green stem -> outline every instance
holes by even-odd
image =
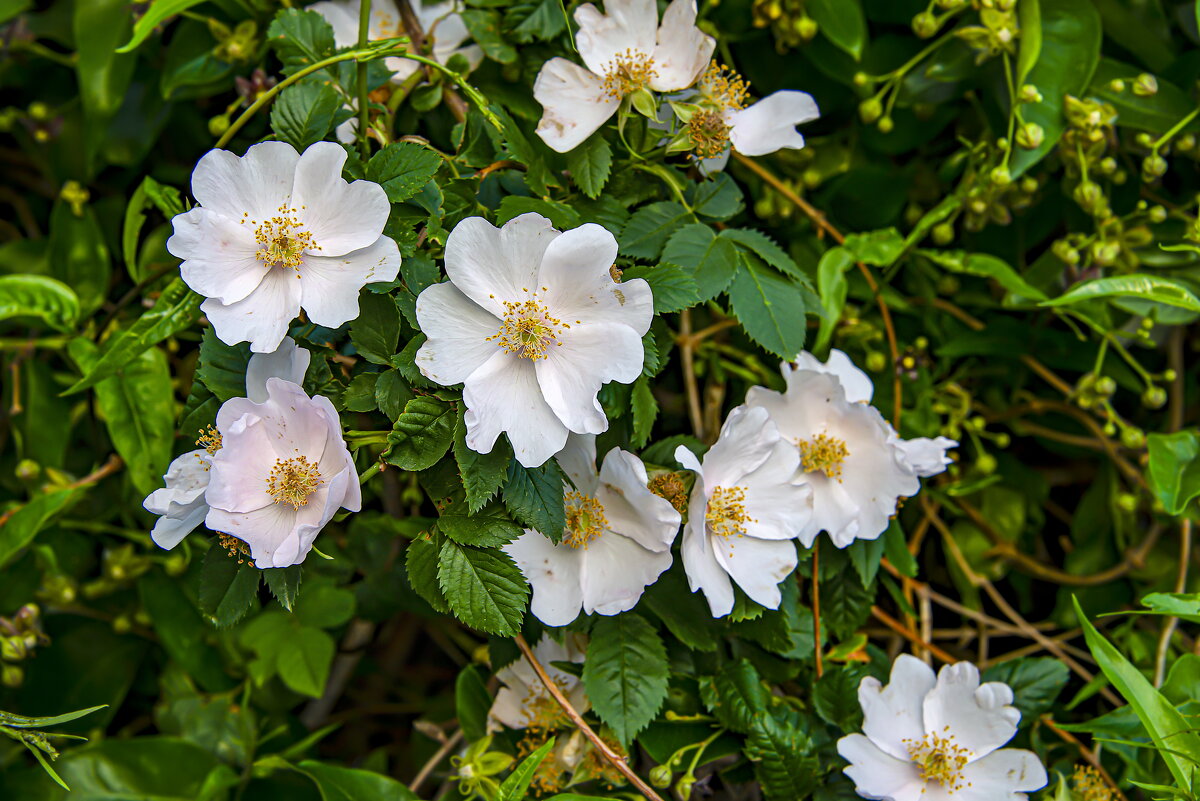
[[[683,205],[689,212],[693,211],[687,202],[680,187],[677,183],[674,177],[663,165],[655,163],[636,163],[632,165],[632,168],[654,174],[666,183],[675,195],[679,203]]]
[[[369,117],[367,83],[367,61],[358,61],[357,66],[357,83],[359,120],[358,133],[360,153],[364,161],[369,157],[368,125]],[[360,0],[360,8],[358,38],[357,48],[362,49],[368,45],[368,39],[371,8],[371,0]]]
[[[379,462],[375,462],[365,471],[359,476],[360,484],[364,484],[381,471],[381,465]]]
[[[454,71],[434,60],[420,55],[406,52],[393,55],[420,63],[437,70],[453,81],[467,96],[470,101],[475,104],[485,119],[498,131],[503,130],[503,124],[490,108],[487,99],[458,72]]]
[[[1152,152],[1156,154],[1160,147],[1167,143],[1185,127],[1193,121],[1200,112],[1200,106],[1190,112],[1159,138],[1152,146]]]

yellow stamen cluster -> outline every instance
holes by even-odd
[[[687,124],[693,150],[697,158],[711,158],[721,155],[729,143],[729,127],[721,112],[704,110],[694,113]]]
[[[683,513],[687,507],[688,499],[685,485],[678,473],[671,472],[653,476],[648,483],[648,488],[654,494],[667,500],[678,512]]]
[[[726,110],[739,110],[745,107],[749,98],[749,85],[740,75],[726,66],[719,64],[714,60],[699,81],[700,92],[712,103]]]
[[[248,223],[255,226],[255,240],[259,247],[256,253],[257,259],[271,266],[276,266],[298,270],[306,250],[321,250],[311,233],[303,228],[303,224],[296,219],[296,210],[285,203],[278,208],[275,216],[262,222],[250,219],[248,213],[243,216],[242,224]]]
[[[566,516],[566,526],[562,542],[576,549],[582,547],[586,549],[591,541],[601,536],[608,524],[602,504],[593,497],[572,491],[567,493],[564,497]]]
[[[235,558],[238,564],[247,564],[251,567],[255,566],[253,561],[248,559],[251,553],[249,545],[240,539],[228,534],[222,533],[218,533],[218,545],[226,551],[230,558]]]
[[[1111,787],[1097,769],[1091,766],[1077,765],[1072,775],[1073,797],[1085,801],[1113,801],[1117,796]]]
[[[618,100],[647,87],[652,79],[657,76],[653,58],[639,51],[629,49],[617,56],[607,66],[603,80],[603,87],[607,95]]]
[[[923,783],[937,782],[950,794],[972,785],[964,779],[963,772],[969,760],[970,750],[956,743],[953,735],[948,733],[942,736],[935,732],[928,733],[921,740],[907,739],[902,740],[908,751],[911,759],[919,768]],[[947,732],[949,727],[945,727],[942,731]]]
[[[747,523],[757,522],[757,520],[749,516],[745,506],[745,488],[736,486],[732,487],[717,486],[708,500],[705,516],[708,532],[725,538],[732,552],[733,544],[728,542],[731,538],[744,536]]]
[[[222,435],[214,426],[210,425],[205,429],[200,429],[200,435],[196,441],[196,445],[205,449],[211,455],[215,454],[222,446]]]
[[[570,720],[539,681],[530,687],[521,705],[528,720],[525,729],[530,735],[542,737],[543,742],[546,736],[558,730],[571,726]],[[566,694],[568,689],[560,679],[554,679],[560,691]]]
[[[843,440],[823,434],[819,434],[808,440],[798,440],[802,467],[805,472],[821,471],[828,477],[841,481],[844,460],[849,456],[848,448]]]
[[[268,494],[272,496],[276,503],[285,503],[296,509],[306,505],[310,496],[319,488],[322,479],[317,463],[309,460],[303,456],[298,455],[288,459],[277,459],[267,480]]]
[[[537,301],[535,292],[534,299],[519,302],[509,301],[504,302],[505,314],[502,328],[487,341],[496,341],[506,352],[535,361],[546,358],[548,349],[551,345],[562,346],[557,337],[561,330],[571,327],[551,315],[548,308]]]

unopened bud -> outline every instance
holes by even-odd
[[[1038,103],[1042,102],[1043,98],[1037,87],[1031,84],[1024,84],[1021,88],[1018,94],[1018,100],[1023,103]]]
[[[1060,259],[1068,264],[1074,264],[1078,263],[1080,256],[1077,250],[1073,248],[1068,240],[1061,239],[1054,242],[1051,248],[1052,252]]]
[[[1129,512],[1135,512],[1138,507],[1138,499],[1134,494],[1124,492],[1118,494],[1116,498],[1118,507],[1124,511]]]
[[[991,170],[989,177],[993,184],[1001,187],[1009,185],[1012,179],[1010,172],[1006,166],[997,166]]]
[[[1124,80],[1120,79],[1114,79],[1109,82],[1108,87],[1112,92],[1119,93],[1124,92],[1126,85]]]
[[[19,666],[8,664],[0,664],[0,684],[9,688],[15,688],[20,687],[23,682],[24,676],[24,672]]]
[[[1168,171],[1168,164],[1165,158],[1157,154],[1153,154],[1143,159],[1142,168],[1143,175],[1152,178],[1157,178],[1162,176]]]
[[[884,134],[890,133],[894,128],[894,122],[890,116],[880,118],[877,125],[879,131]]]
[[[936,17],[931,13],[927,11],[923,11],[915,16],[912,20],[912,29],[917,36],[923,39],[929,38],[935,35],[938,31],[939,27]]]
[[[673,778],[673,774],[670,768],[664,764],[660,764],[651,769],[649,774],[650,782],[656,788],[662,789],[670,786]]]
[[[1073,197],[1080,207],[1094,217],[1106,217],[1109,208],[1107,199],[1101,187],[1095,182],[1089,180],[1080,182],[1073,191]]]
[[[694,776],[688,775],[684,775],[678,781],[675,788],[675,792],[680,801],[689,801],[695,781]]]
[[[1107,397],[1112,395],[1117,389],[1115,380],[1108,376],[1100,376],[1095,381],[1093,385],[1094,391],[1099,395]]]
[[[1168,214],[1166,209],[1160,205],[1156,205],[1149,210],[1148,216],[1151,222],[1156,223],[1164,222],[1167,218]]]
[[[979,454],[975,462],[976,470],[983,475],[991,475],[997,468],[997,461],[993,455],[989,453],[984,452]]]
[[[1133,84],[1132,90],[1135,95],[1142,97],[1148,97],[1157,94],[1158,90],[1158,84],[1155,76],[1147,73],[1141,73],[1135,80]]]
[[[1016,141],[1019,146],[1026,149],[1034,149],[1040,146],[1044,140],[1044,129],[1039,124],[1031,122],[1027,122],[1020,127],[1016,134]]]
[[[852,80],[855,86],[862,87],[869,85],[870,81],[869,75],[864,72],[860,71],[855,73]]]
[[[15,474],[18,479],[23,482],[30,482],[36,480],[41,471],[40,465],[36,462],[30,459],[22,459],[18,464],[15,470]]]
[[[1152,409],[1158,409],[1165,405],[1167,401],[1167,391],[1161,387],[1155,386],[1151,386],[1144,391],[1141,397],[1142,404],[1146,407]]]
[[[943,222],[934,226],[931,233],[933,240],[937,245],[944,246],[952,242],[955,236],[955,230],[952,224],[948,222]]]
[[[1130,449],[1140,449],[1145,446],[1146,440],[1145,433],[1141,430],[1132,426],[1124,429],[1121,433],[1121,441],[1123,446]]]
[[[231,123],[229,117],[225,115],[219,115],[212,118],[208,121],[208,129],[211,136],[218,137],[222,136],[229,128]]]
[[[879,120],[883,113],[883,106],[878,97],[872,97],[862,101],[859,105],[859,115],[861,120],[866,124],[871,124]]]
[[[810,41],[817,35],[819,28],[817,22],[810,17],[804,16],[799,19],[796,23],[795,28],[796,33],[805,41]]]
[[[870,351],[867,355],[865,363],[868,371],[876,373],[881,372],[886,368],[888,359],[882,352],[876,351]]]

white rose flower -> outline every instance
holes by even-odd
[[[944,470],[946,448],[958,444],[949,439],[901,441],[892,427],[869,402],[874,389],[870,380],[842,351],[833,350],[826,365],[805,351],[798,356],[795,365],[781,365],[787,388],[784,394],[756,386],[748,390],[746,404],[766,409],[786,440],[798,449],[803,480],[812,487],[812,519],[799,536],[804,545],[810,548],[821,531],[827,531],[836,547],[844,548],[857,539],[875,539],[886,529],[900,498],[913,496],[920,490],[919,478]]]
[[[558,545],[538,531],[530,530],[504,548],[533,586],[532,613],[547,626],[563,626],[573,622],[580,612],[613,615],[634,608],[643,593],[672,563],[671,548],[682,518],[669,502],[647,488],[648,476],[643,462],[634,454],[615,448],[609,451],[598,473],[594,435],[572,435],[557,459],[576,486],[566,492],[567,526]]]
[[[796,547],[792,541],[807,524],[811,511],[809,500],[811,490],[796,477],[798,456],[795,448],[782,438],[764,410],[742,406],[731,411],[716,442],[705,455],[702,463],[684,445],[676,449],[675,459],[698,476],[689,501],[689,518],[684,530],[681,554],[691,590],[704,592],[714,617],[726,616],[734,606],[733,581],[754,601],[770,609],[777,609],[782,598],[778,585],[797,565]]]
[[[545,62],[534,84],[534,95],[545,110],[536,130],[545,143],[558,152],[572,151],[614,114],[624,98],[644,90],[665,92],[682,90],[692,85],[704,70],[715,47],[715,41],[696,27],[696,0],[672,0],[659,24],[655,0],[607,0],[603,15],[590,2],[579,7],[573,15],[578,26],[576,44],[586,68],[560,57]]]
[[[174,234],[167,242],[167,249],[182,260],[181,275],[190,288],[207,298],[201,306],[221,340],[231,345],[248,340],[252,351],[268,353],[276,349],[302,307],[312,322],[333,329],[358,316],[358,291],[367,283],[394,280],[401,261],[396,243],[381,233],[391,208],[380,185],[362,179],[348,184],[340,175],[347,154],[340,144],[317,142],[300,155],[290,144],[268,141],[250,147],[241,159],[225,150],[213,150],[200,159],[192,175],[192,191],[200,205],[173,218]]]
[[[863,678],[858,694],[864,715],[863,734],[851,734],[838,740],[838,753],[851,764],[843,770],[854,782],[860,797],[896,801],[1020,801],[1047,784],[1047,773],[1035,754],[1025,749],[1001,749],[1015,735],[1021,713],[1011,705],[1014,693],[1006,683],[992,682],[981,684],[978,668],[967,662],[944,666],[935,678],[933,670],[915,657],[905,654],[895,660],[887,687],[872,677]]]
[[[617,284],[609,273],[618,252],[614,236],[600,225],[587,224],[561,234],[542,216],[527,212],[496,228],[480,217],[466,218],[455,227],[446,242],[445,267],[450,281],[427,287],[416,300],[416,314],[421,328],[428,338],[415,357],[424,376],[442,385],[464,384],[466,443],[473,451],[489,453],[501,431],[507,433],[521,465],[537,467],[563,448],[569,432],[592,434],[604,432],[609,424],[596,396],[605,382],[632,383],[643,370],[644,352],[641,337],[647,332],[653,315],[653,298],[648,284],[641,278]]]
[[[213,456],[210,480],[205,499],[210,507],[205,522],[208,528],[245,541],[257,567],[284,567],[303,562],[317,535],[341,507],[355,512],[361,508],[360,485],[353,461],[342,436],[339,416],[327,397],[309,397],[298,385],[275,377],[266,381],[267,400],[262,403],[240,398],[228,400],[219,410],[216,423],[222,444]]]
[[[172,462],[165,477],[165,487],[150,494],[144,501],[144,508],[160,517],[150,534],[154,542],[164,549],[172,549],[188,534],[204,521],[209,509],[204,497],[209,482],[212,455],[220,448],[221,440],[214,428],[207,433],[202,432],[197,444],[203,446],[180,456]],[[267,399],[266,382],[268,378],[277,377],[301,385],[312,355],[308,350],[298,347],[292,338],[285,337],[278,350],[270,354],[253,354],[249,361],[246,376],[247,397],[259,404]]]
[[[503,686],[498,691],[489,713],[488,726],[490,731],[499,730],[501,725],[520,730],[530,728],[548,732],[570,724],[560,707],[550,694],[529,661],[523,656],[496,672],[496,677]],[[554,667],[553,662],[583,663],[587,644],[577,635],[568,635],[565,646],[545,635],[532,649],[536,658],[552,681],[568,700],[574,709],[583,714],[591,707],[580,678]]]

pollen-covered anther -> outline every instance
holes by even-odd
[[[722,113],[714,111],[698,111],[692,115],[687,125],[693,151],[700,158],[712,158],[722,155],[729,143],[729,133],[730,129]]]
[[[548,347],[562,345],[557,336],[561,330],[570,327],[551,315],[547,307],[535,300],[527,300],[519,302],[506,301],[503,326],[497,333],[487,339],[498,343],[506,352],[535,361],[547,358]]]
[[[657,76],[652,57],[640,51],[627,49],[624,53],[617,55],[606,68],[603,83],[603,87],[607,95],[618,100],[647,87],[652,79]]]
[[[745,507],[745,488],[736,486],[732,487],[717,486],[708,501],[705,517],[708,529],[712,533],[727,538],[745,536],[746,523],[758,522],[755,518],[750,517]]]
[[[249,545],[241,539],[225,533],[218,532],[218,545],[226,551],[230,558],[235,558],[238,564],[247,564],[251,567],[255,566],[253,561],[249,559],[251,552]]]
[[[317,463],[299,455],[288,459],[277,459],[267,480],[267,492],[278,503],[291,505],[295,510],[307,505],[310,497],[320,486],[322,479]]]
[[[214,426],[210,425],[205,429],[200,429],[200,435],[196,441],[196,445],[206,450],[208,454],[213,455],[222,447],[222,435]]]
[[[739,110],[745,107],[749,98],[749,85],[739,74],[714,60],[700,79],[699,86],[702,95],[715,105],[728,110]]]
[[[322,250],[313,237],[296,218],[296,210],[285,204],[278,208],[275,216],[261,222],[249,220],[255,226],[255,238],[258,248],[256,255],[257,259],[271,266],[298,269],[303,260],[304,253],[309,250]]]
[[[591,541],[601,536],[608,524],[602,504],[594,498],[578,492],[568,492],[564,497],[566,516],[566,525],[564,533],[563,542],[573,548],[586,548]]]
[[[796,441],[800,451],[802,469],[806,472],[823,472],[827,477],[841,481],[844,460],[850,455],[846,444],[843,440],[823,434],[819,434],[807,440],[801,439]]]
[[[971,753],[969,749],[956,743],[953,734],[948,734],[944,737],[935,732],[925,734],[921,740],[909,739],[901,740],[920,771],[922,782],[938,782],[949,795],[972,785],[965,780],[963,772],[970,759]]]

